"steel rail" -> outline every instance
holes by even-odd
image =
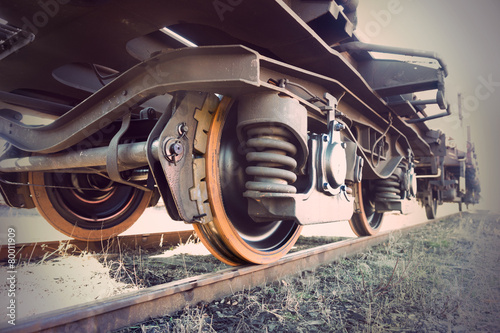
[[[167,247],[176,245],[180,243],[184,243],[194,234],[193,230],[180,231],[134,235],[125,235],[99,241],[90,241],[72,240],[54,241],[31,243],[19,243],[15,245],[16,256],[16,260],[36,260],[44,257],[49,258],[55,256],[77,254],[84,252],[107,253],[118,253],[120,249],[137,249],[141,248],[143,250],[156,249],[160,248],[160,244]],[[8,245],[0,245],[0,262],[8,260]]]
[[[217,272],[188,278],[164,284],[125,294],[114,296],[104,300],[87,303],[49,312],[18,321],[15,326],[0,326],[0,332],[106,332],[124,327],[153,318],[168,315],[180,310],[189,305],[194,305],[200,302],[209,302],[232,294],[236,292],[274,281],[288,275],[292,275],[305,270],[313,269],[323,264],[329,263],[361,252],[369,248],[388,241],[395,232],[404,235],[415,229],[430,223],[464,213],[455,213],[437,219],[425,221],[414,225],[393,231],[387,231],[374,236],[350,239],[305,250],[290,254],[274,263],[263,265],[252,265],[230,268]]]

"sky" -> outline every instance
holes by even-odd
[[[475,143],[479,164],[482,193],[482,207],[499,210],[500,170],[500,63],[500,0],[365,0],[361,0],[358,9],[358,25],[355,33],[365,42],[416,49],[435,51],[446,61],[450,73],[446,80],[446,94],[449,101],[454,107],[455,115],[427,122],[429,127],[441,130],[455,139],[459,148],[465,151],[466,126],[470,125],[472,139]],[[463,128],[458,119],[457,95],[460,91],[462,95]]]

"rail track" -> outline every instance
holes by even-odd
[[[123,327],[152,318],[161,316],[178,311],[186,306],[221,298],[238,291],[267,283],[304,270],[312,269],[323,264],[356,254],[386,241],[396,232],[404,235],[419,227],[454,216],[467,213],[455,213],[434,220],[430,220],[394,231],[388,231],[369,237],[350,239],[292,253],[287,255],[277,262],[263,265],[250,265],[231,268],[217,272],[184,279],[125,294],[115,296],[105,300],[87,303],[62,309],[31,317],[17,322],[16,326],[0,326],[1,332],[105,332]]]
[[[61,255],[76,254],[81,254],[82,252],[97,253],[117,253],[121,250],[127,249],[134,250],[143,249],[141,250],[157,249],[163,246],[174,246],[180,243],[186,242],[195,233],[191,230],[157,233],[152,233],[137,235],[127,235],[115,237],[100,241],[86,241],[76,240],[54,241],[31,243],[20,243],[16,244],[16,256],[17,260],[34,260]],[[8,260],[7,245],[0,245],[0,262]]]

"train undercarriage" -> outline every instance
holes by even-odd
[[[378,233],[384,212],[401,211],[404,200],[416,199],[426,207],[427,216],[434,219],[438,203],[449,202],[477,204],[480,190],[472,142],[465,153],[447,145],[445,134],[427,127],[426,121],[451,114],[445,99],[444,78],[448,72],[443,60],[433,53],[383,47],[359,42],[354,33],[356,1],[185,1],[181,3],[172,1],[48,1],[37,4],[19,0],[15,6],[2,0],[3,51],[0,56],[0,137],[4,143],[0,157],[0,190],[9,207],[34,208],[58,230],[76,239],[95,240],[112,237],[129,228],[147,207],[155,206],[161,198],[171,219],[192,224],[202,243],[220,260],[231,265],[275,262],[290,250],[305,225],[347,220],[359,237]],[[371,51],[426,57],[437,61],[432,68],[403,61],[373,59]],[[417,92],[435,90],[435,100],[417,100]],[[425,105],[436,104],[444,111],[427,115]],[[41,18],[48,17],[42,27]]]

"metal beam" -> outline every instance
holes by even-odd
[[[258,54],[249,49],[241,47],[210,47],[208,48],[190,48],[177,50],[157,56],[139,64],[128,71],[49,125],[36,127],[32,126],[27,126],[11,118],[0,114],[0,137],[8,141],[21,150],[30,152],[49,153],[57,152],[68,148],[108,125],[148,99],[155,96],[178,90],[202,90],[221,93],[237,90],[248,84],[258,85]]]
[[[361,42],[351,42],[349,43],[342,44],[334,48],[339,52],[350,51],[369,51],[382,53],[395,54],[407,56],[411,56],[427,58],[434,59],[438,62],[447,77],[448,73],[447,66],[444,60],[438,53],[430,51],[426,51],[396,47],[365,43]]]

